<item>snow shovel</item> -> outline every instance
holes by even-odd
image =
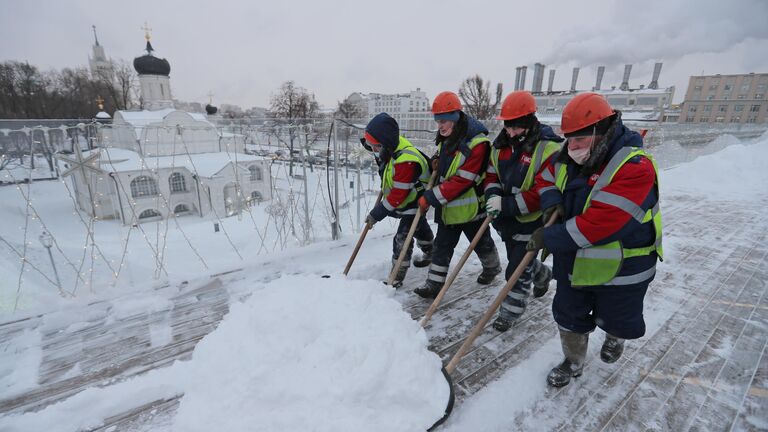
[[[348,261],[343,272],[343,275],[347,275],[357,255],[368,232],[372,227],[366,223],[366,224],[359,238],[351,256]],[[381,201],[382,197],[382,192],[379,192],[376,201],[374,205],[377,205]],[[323,275],[322,278],[329,278],[331,275]]]
[[[493,216],[487,216],[478,230],[469,246],[462,256],[459,262],[446,281],[438,294],[420,322],[424,328],[439,305],[443,298],[472,252],[473,252],[477,244],[493,219]]]
[[[494,301],[486,312],[472,330],[458,350],[447,365],[442,370],[451,388],[449,400],[444,416],[440,419],[429,429],[430,431],[445,421],[452,411],[454,400],[453,382],[449,375],[456,369],[459,362],[472,345],[477,336],[481,333],[485,326],[498,309],[506,296],[522,274],[526,267],[535,257],[538,251],[529,251],[524,256],[522,260],[499,293]],[[557,219],[560,215],[556,211],[550,218],[545,226],[551,226]]]
[[[396,276],[408,250],[416,229],[420,220],[423,215],[422,209],[417,206],[417,211],[401,250],[397,260],[385,284],[388,285],[392,285]],[[437,171],[433,171],[427,186],[427,190],[431,189],[436,178]]]

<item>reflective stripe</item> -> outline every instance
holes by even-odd
[[[518,193],[513,196],[515,196],[515,200],[516,202],[521,215],[524,215],[529,213],[529,211],[526,204],[524,199],[523,198],[522,193]]]
[[[616,172],[624,163],[627,156],[637,149],[633,147],[622,147],[610,160],[606,167],[603,169],[602,173],[598,179],[592,189],[591,195],[593,195],[604,187],[609,184]],[[587,204],[589,201],[588,197]]]
[[[510,193],[513,194],[519,193],[521,190],[521,189],[514,186],[512,186],[510,190]]]
[[[442,195],[441,190],[439,186],[432,189],[434,193],[435,198],[443,205],[444,205],[449,201]]]
[[[393,206],[388,200],[384,199],[382,202],[383,206],[389,211],[391,211],[395,209],[396,207]]]
[[[551,190],[555,190],[559,189],[555,186],[549,186],[547,187],[546,187],[539,189],[539,195],[541,196],[546,192],[550,191]]]
[[[464,170],[458,170],[457,173],[458,176],[464,178],[468,180],[473,181],[478,177],[477,174]]]
[[[618,249],[607,249],[591,247],[589,248],[579,249],[576,254],[577,257],[580,257],[596,259],[621,259],[621,251]]]
[[[588,240],[579,230],[576,224],[576,218],[572,218],[566,221],[566,229],[569,234],[577,245],[579,248],[584,248],[592,245]]]
[[[438,282],[445,282],[446,278],[446,276],[445,275],[441,276],[430,272],[428,275],[427,279],[430,280]]]
[[[507,295],[509,297],[519,300],[525,300],[527,297],[526,293],[520,292],[516,292],[515,290],[511,290]]]
[[[395,181],[392,183],[393,188],[403,189],[407,189],[405,190],[411,189],[414,184],[415,183],[406,183]]]
[[[553,174],[547,169],[542,172],[542,178],[547,181],[553,183],[555,182],[555,178]]]
[[[502,308],[503,308],[511,312],[516,314],[520,314],[524,313],[525,309],[525,307],[521,307],[519,306],[502,303]]]
[[[512,236],[512,239],[518,241],[528,241],[531,239],[532,235],[528,234],[516,234]]]
[[[655,275],[656,270],[655,266],[643,272],[632,275],[622,276],[616,277],[603,285],[610,285],[614,286],[619,285],[630,285],[640,283],[645,281],[649,279]]]
[[[488,164],[488,166],[486,170],[486,172],[496,174],[496,172],[497,172],[495,168],[492,164]]]
[[[449,202],[446,205],[446,207],[454,207],[466,205],[475,203],[479,202],[477,198],[473,196],[473,197],[461,199],[457,199]]]
[[[447,273],[449,269],[449,267],[447,266],[442,266],[432,263],[429,268],[429,270],[430,272],[435,271]]]
[[[487,185],[486,185],[484,189],[486,191],[487,191],[492,188],[497,188],[501,189],[501,184],[497,183],[491,183]]]
[[[592,196],[592,201],[602,202],[613,206],[623,210],[639,222],[642,223],[645,217],[646,213],[642,208],[623,196],[617,195],[609,192],[599,191]]]
[[[415,208],[411,208],[413,209],[403,210],[398,210],[396,213],[400,215],[414,215],[417,213],[417,209]]]

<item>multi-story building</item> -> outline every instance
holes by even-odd
[[[391,94],[369,93],[352,93],[346,100],[358,106],[362,119],[368,120],[379,113],[386,112],[397,121],[401,129],[424,130],[435,128],[429,100],[424,92],[419,87],[414,92]]]
[[[680,118],[680,123],[768,123],[768,102],[766,102],[766,95],[768,88],[768,73],[750,74],[744,74],[697,76],[691,76],[685,98],[682,107]]]

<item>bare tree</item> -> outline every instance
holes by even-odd
[[[459,94],[465,106],[466,111],[472,116],[481,120],[486,120],[492,118],[495,113],[497,108],[496,104],[492,103],[492,96],[490,90],[490,82],[484,80],[480,75],[475,75],[464,80],[459,90]]]
[[[289,175],[293,175],[293,166],[294,146],[300,125],[308,125],[319,113],[319,105],[315,99],[315,96],[302,87],[296,85],[294,81],[287,81],[281,85],[277,93],[272,95],[268,115],[276,120],[278,125],[286,126],[288,131],[288,142],[286,143],[290,152],[290,156]],[[307,145],[306,152],[313,141],[311,141],[309,135],[305,135],[305,139]],[[280,141],[284,142],[279,129],[278,127],[276,136]],[[305,134],[308,134],[309,129],[305,127]]]

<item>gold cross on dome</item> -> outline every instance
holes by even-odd
[[[95,100],[96,103],[97,101],[97,106],[98,106],[100,110],[101,110],[105,109],[103,107],[104,100],[99,94]]]
[[[144,27],[141,29],[145,31],[145,38],[148,42],[151,38],[151,34],[149,33],[153,30],[150,28],[149,28],[147,23],[145,20]]]

